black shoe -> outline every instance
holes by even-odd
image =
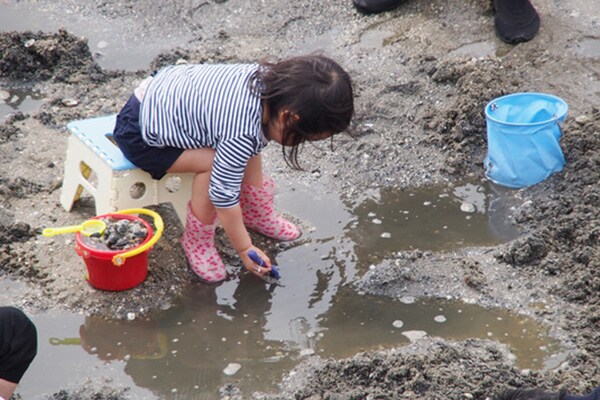
[[[367,14],[378,13],[391,10],[397,7],[406,0],[353,0],[354,6],[362,13]]]
[[[500,39],[505,42],[511,44],[515,44],[531,40],[538,32],[540,25],[540,17],[535,9],[528,0],[494,0],[495,16],[495,26],[496,32]]]

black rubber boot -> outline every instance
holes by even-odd
[[[369,14],[378,13],[391,10],[397,7],[401,4],[405,2],[405,0],[353,0],[354,5],[360,13]]]
[[[500,39],[505,42],[511,44],[515,44],[531,40],[538,32],[540,25],[540,18],[537,12],[529,0],[494,0],[495,18],[495,26],[496,32]]]

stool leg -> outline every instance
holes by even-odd
[[[68,153],[65,161],[64,174],[60,202],[64,209],[68,212],[70,211],[73,205],[74,201],[78,199],[83,189],[83,188],[80,184],[80,172],[83,174],[83,164],[80,171],[80,166],[81,161],[80,158],[69,152]],[[76,143],[73,143],[75,139],[71,136],[69,139],[69,146],[76,146]]]
[[[87,180],[90,176],[92,171],[91,168],[84,163],[82,162],[80,165],[80,171],[82,176]],[[79,200],[83,191],[83,186],[79,185],[75,195],[74,200],[75,201]]]
[[[112,212],[117,211],[114,203],[115,193],[115,189],[114,187],[116,179],[115,175],[109,166],[104,164],[105,165],[98,165],[94,170],[98,176],[98,180],[96,188],[90,190],[94,198],[96,211],[96,215],[99,215]]]

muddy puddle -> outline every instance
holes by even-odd
[[[16,112],[29,113],[37,112],[43,103],[43,98],[40,93],[27,89],[22,89],[4,88],[0,87],[0,122],[6,118],[9,115]]]
[[[600,38],[586,38],[579,42],[576,46],[580,55],[590,58],[600,58]]]
[[[508,54],[512,50],[511,46],[504,43],[499,43],[484,41],[468,43],[456,48],[448,53],[449,58],[455,57],[486,58],[502,57]]]
[[[541,370],[562,364],[566,350],[536,320],[501,309],[490,309],[452,299],[379,298],[355,292],[351,284],[367,271],[377,272],[377,265],[398,257],[400,252],[423,251],[452,254],[471,247],[485,247],[487,251],[520,235],[509,218],[511,208],[521,206],[517,191],[504,190],[482,180],[406,190],[373,190],[351,199],[321,190],[328,187],[325,176],[310,183],[294,182],[294,188],[282,186],[276,198],[280,208],[301,221],[304,234],[298,245],[287,247],[276,256],[282,280],[270,285],[244,273],[216,287],[193,282],[183,295],[145,317],[131,312],[124,321],[55,311],[31,315],[39,331],[39,353],[17,392],[24,400],[84,385],[92,378],[109,378],[109,387],[130,387],[131,398],[160,399],[215,399],[229,393],[251,398],[254,391],[273,391],[281,376],[308,358],[317,356],[338,358],[354,356],[357,352],[403,346],[425,335],[454,340],[480,338],[496,340],[509,346],[519,368]],[[283,15],[257,22],[276,27],[265,36],[231,28],[240,20],[207,22],[205,30],[224,32],[218,42],[207,41],[208,56],[235,60],[237,45],[272,42],[275,56],[290,52],[299,40],[301,50],[331,50],[357,72],[357,84],[365,85],[399,73],[395,60],[407,59],[406,72],[416,72],[413,85],[451,96],[464,89],[461,97],[440,106],[440,113],[462,108],[468,100],[481,101],[484,89],[493,92],[507,85],[515,89],[530,89],[551,74],[553,66],[536,54],[557,51],[553,40],[567,31],[562,24],[553,35],[550,24],[563,21],[547,11],[564,10],[575,26],[588,24],[599,4],[585,0],[558,0],[543,4],[543,28],[535,42],[517,47],[516,60],[507,60],[506,66],[513,69],[522,55],[522,75],[499,76],[497,86],[474,81],[494,70],[488,65],[445,64],[436,59],[435,66],[459,67],[456,73],[475,84],[456,83],[456,88],[431,80],[416,64],[422,54],[441,57],[498,57],[510,51],[493,36],[490,17],[474,19],[473,10],[467,15],[471,34],[461,35],[443,46],[430,45],[440,34],[409,38],[392,23],[364,28],[363,19],[351,18],[351,28],[333,28],[312,19],[311,10],[296,6],[282,7]],[[89,47],[103,69],[144,69],[158,53],[188,43],[171,32],[158,35],[133,30],[124,19],[106,17],[99,1],[100,11],[93,18],[72,8],[58,9],[64,2],[0,0],[0,30],[56,31],[60,26],[89,39]],[[524,297],[544,298],[549,284],[539,272],[516,268],[510,279],[519,279]],[[598,37],[567,34],[575,43],[564,48],[585,57],[598,58]],[[10,93],[2,104],[2,115],[16,109],[25,112],[39,100],[32,94]],[[565,371],[566,381],[572,383],[578,376],[593,377],[593,367],[581,369],[584,359],[578,357],[572,371]],[[20,282],[0,281],[0,300],[25,291]],[[588,280],[576,267],[577,278],[561,291],[588,294],[575,286]],[[590,327],[573,332],[573,341],[587,349]],[[363,91],[362,113],[384,87],[372,86],[373,92]],[[393,131],[382,131],[382,146],[368,152],[385,155]],[[60,301],[64,284],[54,277],[48,290]],[[574,139],[570,143],[576,163],[586,142]],[[381,110],[394,122],[400,115],[395,104]],[[584,327],[588,317],[578,310],[571,325]],[[547,205],[554,208],[563,197],[562,191],[541,192],[558,197]],[[554,378],[523,379],[521,383],[543,382],[547,388]],[[543,248],[549,251],[565,247],[558,239]],[[255,56],[258,49],[245,49],[240,58]],[[460,160],[467,162],[472,150],[461,149]],[[492,288],[500,297],[507,294],[495,281]],[[51,214],[57,205],[46,202],[43,212]],[[561,313],[549,318],[561,329]],[[539,71],[539,81],[526,81],[528,77]],[[484,35],[471,32],[485,23]],[[569,191],[573,178],[565,176],[565,186]],[[420,162],[406,172],[410,178],[419,166]],[[279,43],[290,43],[291,49],[280,50]],[[554,213],[529,213],[530,218]],[[417,131],[407,139],[421,140]],[[441,12],[445,2],[433,2]],[[211,47],[223,43],[217,55]],[[348,9],[331,17],[348,16]],[[580,89],[573,87],[572,95],[581,95]],[[83,282],[84,261],[79,260]],[[455,16],[448,23],[464,22]],[[494,376],[511,376],[494,370]],[[468,118],[465,108],[458,118]],[[386,159],[378,157],[377,169]],[[532,278],[531,288],[522,280]],[[118,91],[103,92],[108,98]],[[69,264],[69,273],[78,268]],[[577,203],[566,195],[567,203]],[[471,384],[457,386],[457,391]]]
[[[492,41],[480,41],[463,44],[448,52],[447,58],[460,58],[464,57],[477,58],[487,58],[502,57],[506,55],[512,50],[511,46],[503,43],[499,43]],[[377,28],[366,31],[361,35],[357,44],[357,48],[367,50],[381,48],[386,46],[393,45],[406,39],[406,32],[382,28]]]
[[[337,358],[349,357],[360,351],[402,346],[425,335],[454,339],[479,338],[495,339],[510,346],[520,368],[544,369],[558,364],[563,357],[561,345],[547,335],[547,329],[529,318],[501,310],[488,309],[459,301],[405,298],[398,300],[362,295],[347,286],[372,265],[402,249],[422,248],[440,251],[496,243],[516,235],[503,210],[516,200],[513,192],[501,193],[485,183],[467,183],[412,191],[384,191],[367,195],[365,199],[348,202],[331,193],[312,193],[308,187],[281,188],[278,201],[286,204],[285,211],[300,218],[311,227],[305,230],[306,244],[283,251],[276,258],[282,278],[276,283],[262,283],[253,276],[241,275],[215,287],[194,283],[184,295],[143,320],[132,313],[127,320],[108,320],[100,317],[66,314],[32,316],[39,330],[40,352],[19,392],[26,398],[53,392],[88,377],[109,376],[118,385],[133,387],[132,394],[165,399],[219,398],[219,394],[236,387],[247,399],[254,391],[275,391],[274,382],[304,359],[315,355]],[[54,368],[56,360],[62,360],[60,371]],[[381,237],[385,230],[391,237]]]
[[[385,190],[377,191],[360,202],[351,206],[354,217],[345,230],[344,236],[352,240],[359,266],[363,267],[367,264],[375,264],[399,251],[415,250],[448,251],[474,246],[493,246],[518,237],[518,230],[508,217],[511,208],[519,205],[519,200],[514,196],[514,192],[485,181],[480,183],[470,183],[413,190]]]
[[[414,301],[408,298],[400,301],[359,295],[350,290],[340,290],[326,301],[319,299],[322,294],[317,286],[300,298],[290,299],[285,286],[272,287],[257,285],[254,279],[228,282],[217,288],[197,287],[170,307],[145,320],[121,321],[75,315],[33,316],[39,332],[40,352],[28,374],[36,379],[28,379],[19,391],[26,398],[55,391],[90,377],[109,376],[120,386],[133,386],[132,393],[143,396],[153,393],[156,398],[167,399],[218,398],[220,390],[228,384],[235,385],[247,399],[253,392],[275,390],[274,383],[303,359],[315,355],[337,358],[350,356],[364,350],[384,349],[406,344],[426,334],[451,339],[484,338],[497,340],[510,346],[518,367],[540,369],[555,366],[563,360],[560,345],[546,335],[545,329],[529,319],[500,310],[492,310],[455,301]],[[61,360],[61,368],[56,368],[56,360]]]
[[[358,43],[357,47],[365,49],[379,48],[384,46],[396,39],[397,34],[391,30],[383,29],[375,29],[366,31],[362,34]]]

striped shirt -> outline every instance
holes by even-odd
[[[169,146],[185,149],[204,148],[215,148],[215,157],[210,181],[209,196],[215,206],[221,208],[231,207],[238,204],[242,179],[248,160],[259,153],[266,146],[267,141],[262,132],[262,106],[260,98],[252,93],[249,88],[250,77],[258,69],[258,64],[217,64],[213,65],[182,65],[166,67],[158,72],[148,85],[142,101],[140,112],[140,122],[143,138],[148,145],[160,147]]]

